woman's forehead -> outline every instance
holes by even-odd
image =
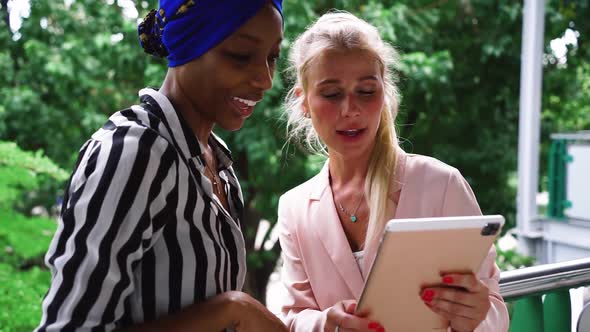
[[[323,52],[310,62],[307,72],[309,80],[318,81],[317,83],[326,80],[350,79],[361,80],[368,77],[376,77],[380,78],[380,64],[377,58],[371,52],[364,50],[357,50],[337,51],[332,50]]]
[[[245,42],[256,43],[269,42],[276,43],[282,41],[283,35],[283,31],[282,16],[274,6],[269,3],[258,11],[259,12],[255,15],[233,33],[232,33],[228,39],[235,40],[240,40]]]

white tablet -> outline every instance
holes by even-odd
[[[442,285],[441,272],[472,272],[477,274],[492,245],[504,223],[504,218],[499,215],[487,216],[427,218],[409,219],[394,219],[388,222],[375,260],[370,271],[356,311],[368,309],[371,313],[369,317],[381,323],[387,331],[446,331],[449,322],[435,313],[426,306],[419,295],[424,287]]]

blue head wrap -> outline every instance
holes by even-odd
[[[244,24],[260,10],[270,0],[161,0],[159,11],[152,10],[138,27],[139,40],[146,53],[161,57],[167,57],[169,67],[175,67],[186,63],[200,56],[221,42]],[[282,0],[271,0],[270,1],[282,15]]]

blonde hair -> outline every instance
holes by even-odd
[[[394,48],[382,40],[377,29],[365,21],[347,12],[338,11],[324,14],[301,35],[292,45],[289,58],[295,81],[294,85],[287,95],[286,100],[287,128],[289,141],[295,140],[303,144],[312,152],[327,155],[326,148],[314,129],[310,118],[305,116],[303,108],[304,96],[307,90],[307,72],[312,61],[326,51],[346,51],[359,50],[369,52],[379,63],[384,84],[384,108],[381,113],[381,121],[375,138],[376,142],[371,154],[368,170],[364,186],[365,196],[369,204],[370,213],[365,244],[374,243],[385,225],[389,191],[395,168],[398,143],[394,122],[398,111],[399,95],[391,69],[398,64],[398,55]],[[304,91],[298,95],[297,91]]]

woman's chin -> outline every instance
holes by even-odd
[[[238,118],[236,119],[225,119],[222,121],[217,122],[217,126],[222,128],[223,130],[230,131],[236,131],[242,128],[244,124],[246,119],[244,118]]]

